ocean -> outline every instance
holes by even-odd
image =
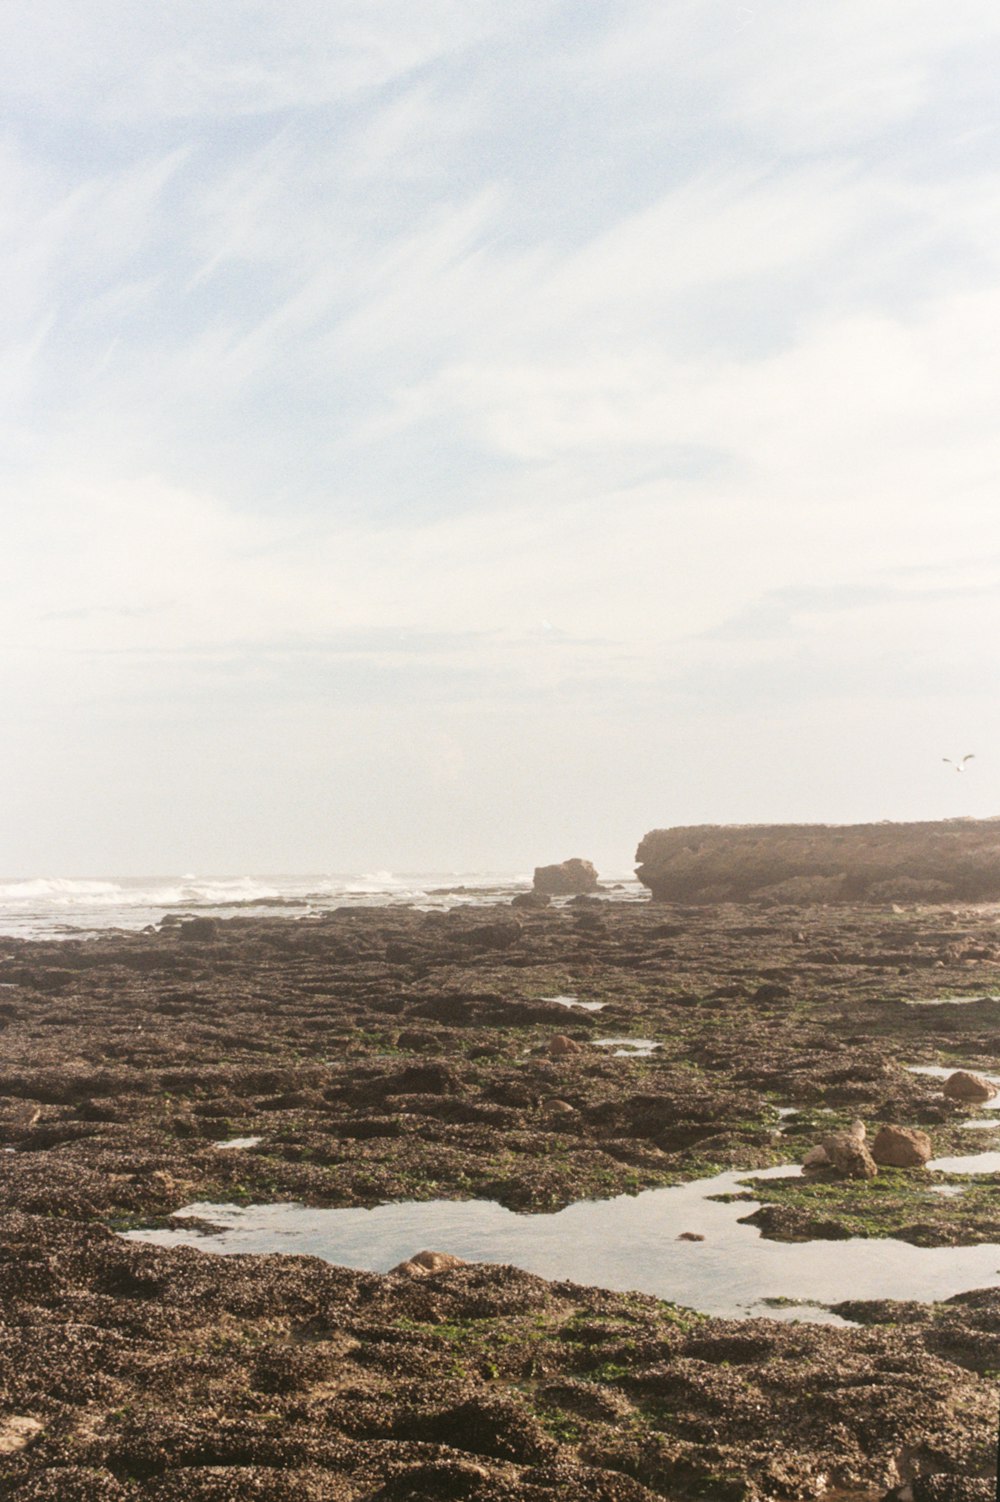
[[[410,905],[425,910],[503,902],[531,887],[531,874],[429,872],[396,874],[386,871],[377,872],[266,876],[171,876],[77,879],[54,877],[0,879],[0,935],[27,938],[71,938],[111,930],[140,930],[160,922],[166,915],[187,913],[225,917],[251,913],[299,919],[343,905],[368,906]],[[644,900],[647,891],[630,875],[602,880],[600,895],[616,900]]]

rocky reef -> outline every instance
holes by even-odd
[[[1000,900],[1000,819],[843,825],[768,825],[692,826],[653,830],[642,839],[636,853],[638,879],[649,888],[654,900],[699,903],[756,901],[789,902],[979,902]]]
[[[810,1146],[866,1120],[873,1138],[931,1139],[935,1155],[1000,1147],[1000,1129],[967,1131],[982,1102],[945,1093],[945,1069],[996,1073],[1000,999],[1000,927],[991,908],[673,906],[595,899],[534,909],[459,906],[451,913],[345,908],[298,922],[250,917],[48,943],[0,938],[0,1494],[17,1502],[405,1502],[462,1497],[486,1502],[806,1502],[823,1496],[856,1502],[983,1502],[994,1495],[998,1287],[927,1305],[899,1298],[837,1305],[843,1327],[774,1319],[709,1318],[643,1293],[610,1291],[491,1264],[456,1265],[441,1242],[414,1241],[407,1263],[383,1275],[296,1256],[229,1256],[139,1244],[113,1233],[140,1225],[194,1224],[192,1203],[368,1206],[398,1200],[488,1199],[525,1213],[706,1176],[800,1161]],[[866,1237],[877,1261],[887,1238],[936,1247],[1000,1242],[996,1178],[879,1163],[878,1176],[756,1179],[747,1197],[764,1202],[746,1229],[786,1243]],[[608,1052],[607,1037],[654,1040],[653,1052]]]

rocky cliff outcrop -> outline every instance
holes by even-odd
[[[1000,901],[1000,819],[959,819],[938,822],[818,825],[689,826],[650,831],[636,851],[638,877],[658,900],[700,903],[762,899],[793,902],[884,901]]]
[[[577,858],[572,858],[557,864],[535,868],[533,886],[535,892],[556,896],[566,896],[586,894],[598,890],[598,873],[590,861]]]

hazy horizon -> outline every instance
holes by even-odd
[[[241,0],[219,11],[176,0],[140,11],[125,1],[11,0],[0,15],[2,317],[0,682],[6,815],[0,823],[0,870],[32,876],[526,870],[578,854],[621,876],[646,830],[669,825],[986,817],[1000,807],[995,642],[1000,639],[999,398],[1000,222],[995,94],[1000,12],[984,2],[822,0],[585,0],[584,4],[289,0],[278,12]],[[976,753],[961,777],[941,760]]]

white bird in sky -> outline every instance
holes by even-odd
[[[959,762],[952,762],[950,758],[945,757],[941,759],[950,765],[952,765],[957,773],[962,773],[966,770],[965,765],[969,760],[975,759],[975,753],[969,753],[962,757]]]

